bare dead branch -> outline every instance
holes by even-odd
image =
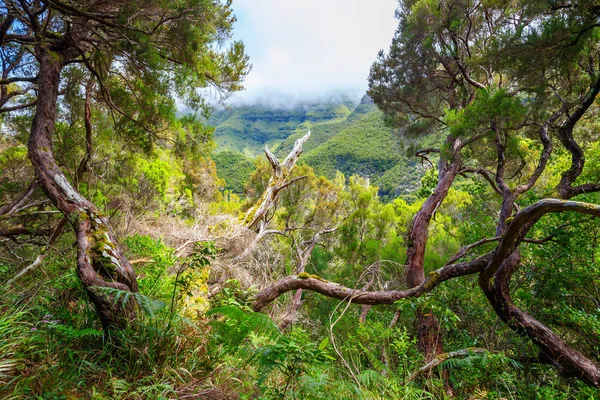
[[[33,180],[29,185],[25,191],[20,195],[11,203],[4,205],[0,207],[0,216],[5,216],[3,215],[9,216],[18,210],[27,200],[33,193],[38,185],[37,181]]]
[[[302,152],[302,146],[310,136],[310,129],[306,135],[296,141],[292,150],[282,163],[273,155],[267,147],[265,147],[265,153],[273,169],[273,174],[269,181],[267,188],[255,206],[248,211],[244,219],[244,224],[251,229],[255,228],[258,223],[266,218],[268,212],[275,206],[278,194],[281,190],[304,177],[299,177],[288,180],[290,173]]]

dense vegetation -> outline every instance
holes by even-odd
[[[198,89],[213,87],[224,98],[239,89],[250,67],[242,43],[230,42],[234,19],[229,2],[194,0],[162,2],[7,1],[0,5],[0,118],[0,398],[79,399],[205,398],[408,399],[591,399],[600,397],[600,182],[599,170],[600,9],[594,2],[401,0],[397,14],[399,25],[389,51],[380,53],[371,70],[368,95],[356,106],[345,104],[292,112],[279,131],[284,113],[253,108],[217,112],[207,120],[210,108]],[[229,134],[216,128],[217,145],[207,121],[233,127]],[[265,143],[274,150],[252,160],[239,151],[255,156]],[[218,152],[219,135],[230,143],[230,148]],[[181,116],[177,103],[198,114]]]

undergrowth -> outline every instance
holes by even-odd
[[[145,257],[152,261],[139,266],[141,292],[129,298],[139,304],[140,317],[124,331],[105,333],[74,272],[64,270],[61,257],[50,258],[38,277],[45,276],[43,281],[3,290],[0,308],[0,399],[160,399],[183,398],[265,399],[443,399],[447,396],[439,372],[443,369],[450,371],[450,380],[459,398],[480,399],[554,398],[561,399],[592,399],[597,392],[576,383],[569,386],[559,385],[555,375],[548,369],[533,372],[504,354],[492,353],[448,360],[426,379],[406,380],[411,373],[425,363],[416,349],[412,326],[399,326],[390,330],[385,323],[393,309],[374,310],[368,323],[356,325],[358,310],[351,309],[331,331],[327,322],[320,326],[296,325],[283,334],[266,314],[252,312],[250,306],[254,292],[241,287],[238,281],[226,281],[221,292],[207,301],[207,311],[189,316],[185,311],[187,297],[196,295],[193,278],[182,278],[186,272],[208,270],[215,250],[213,245],[199,245],[190,257],[180,258],[161,241],[138,235],[126,239],[130,257]],[[522,378],[526,373],[541,379],[541,385],[526,384]],[[322,300],[321,307],[309,307],[319,313],[330,300]]]

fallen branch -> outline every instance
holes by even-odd
[[[271,230],[262,228],[265,223],[261,222],[261,227],[258,233],[254,238],[250,244],[246,247],[242,253],[232,259],[232,262],[239,262],[245,259],[265,236],[272,235],[286,235],[285,231],[273,229]]]
[[[52,231],[52,233],[46,245],[41,252],[31,264],[24,268],[20,271],[12,278],[6,283],[7,287],[11,286],[18,279],[37,267],[42,264],[43,260],[47,257],[52,246],[61,235],[65,226],[68,221],[67,218],[63,218]]]
[[[44,228],[28,228],[21,225],[15,227],[7,228],[0,228],[0,237],[13,237],[22,235],[39,236],[47,236],[52,233],[52,229]]]
[[[9,204],[4,205],[0,207],[0,216],[5,215],[9,216],[21,207],[25,202],[34,192],[38,184],[36,180],[33,180],[29,185],[25,191],[17,197],[14,201]]]

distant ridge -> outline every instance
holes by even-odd
[[[389,199],[410,193],[419,187],[423,170],[415,158],[407,158],[403,147],[394,131],[383,123],[382,114],[366,93],[358,103],[349,101],[306,104],[290,109],[275,109],[258,106],[243,106],[217,112],[208,122],[216,125],[215,136],[218,147],[215,157],[218,175],[228,182],[227,189],[240,193],[244,180],[240,170],[248,174],[250,159],[262,154],[265,144],[278,156],[283,157],[291,150],[293,143],[310,129],[313,135],[305,145],[301,161],[312,166],[318,174],[333,178],[338,170],[348,177],[355,174],[370,178],[371,182],[380,187],[380,195]]]

